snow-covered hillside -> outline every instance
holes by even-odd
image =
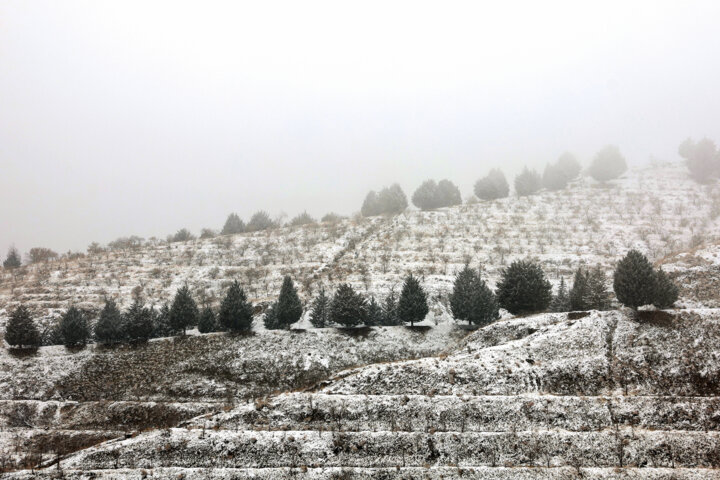
[[[92,447],[63,460],[64,475],[70,478],[131,478],[143,475],[153,478],[673,478],[716,478],[720,462],[720,313],[716,309],[673,313],[648,312],[638,321],[622,312],[589,312],[585,315],[551,314],[501,321],[474,333],[451,353],[415,360],[374,365],[348,370],[311,391],[285,393],[191,420],[176,428],[158,430]]]
[[[600,185],[584,176],[565,190],[422,212],[411,210],[395,217],[352,218],[336,224],[312,225],[180,243],[161,242],[134,249],[91,255],[78,260],[53,262],[0,273],[0,327],[4,323],[9,308],[22,302],[32,308],[39,317],[52,318],[71,303],[88,308],[99,308],[106,296],[117,298],[126,307],[131,301],[131,291],[138,288],[147,302],[157,305],[170,300],[176,289],[187,281],[196,299],[216,304],[231,281],[238,279],[255,302],[271,299],[278,293],[283,274],[292,275],[306,302],[324,285],[331,290],[341,282],[349,282],[367,294],[383,297],[392,288],[399,289],[404,275],[411,271],[421,276],[433,299],[428,324],[449,321],[446,297],[451,288],[454,272],[466,262],[483,268],[491,285],[497,280],[500,270],[515,258],[535,257],[541,262],[552,282],[557,283],[561,276],[569,277],[576,266],[600,264],[609,269],[629,248],[638,248],[655,260],[720,238],[720,190],[715,186],[701,186],[689,179],[685,166],[674,164],[632,170],[620,179]]]

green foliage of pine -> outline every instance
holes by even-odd
[[[678,299],[679,293],[678,288],[661,268],[656,270],[655,289],[656,287],[654,298],[653,305],[661,309],[671,308]]]
[[[451,181],[444,179],[438,183],[433,180],[427,180],[420,185],[413,194],[412,201],[414,205],[423,210],[427,210],[451,206],[460,204],[462,201],[459,190]]]
[[[3,267],[6,269],[12,269],[20,267],[22,262],[21,261],[20,254],[15,247],[11,247],[8,252],[6,259],[3,263]]]
[[[450,297],[450,305],[454,318],[462,321],[466,321],[470,324],[481,325],[486,325],[499,318],[499,309],[496,301],[495,296],[482,279],[479,273],[466,265],[456,276],[454,283],[453,291]]]
[[[277,312],[277,302],[273,302],[267,309],[263,318],[263,323],[266,329],[271,330],[276,330],[284,328],[279,322]]]
[[[198,308],[190,293],[188,286],[186,285],[178,289],[175,296],[170,310],[169,323],[172,329],[177,332],[181,332],[185,333],[186,329],[197,324],[199,313]]]
[[[206,305],[203,309],[200,315],[198,322],[198,331],[201,333],[209,333],[217,331],[217,326],[216,317],[214,311],[210,307]]]
[[[589,294],[589,290],[587,274],[585,270],[579,267],[575,272],[573,284],[569,296],[570,304],[571,311],[583,311],[591,309],[588,303]]]
[[[502,276],[497,288],[496,295],[500,306],[513,314],[524,314],[545,311],[549,306],[551,299],[551,286],[540,266],[536,263],[531,261],[515,261],[507,268],[502,271]]]
[[[330,313],[330,322],[346,327],[351,327],[363,324],[366,322],[367,313],[366,302],[362,295],[356,293],[350,285],[344,283],[339,286],[331,302]]]
[[[36,347],[40,345],[41,341],[40,334],[36,326],[28,309],[24,306],[20,305],[12,311],[8,320],[4,337],[6,342],[10,345],[16,347]]]
[[[274,311],[277,318],[277,328],[289,329],[291,325],[300,320],[303,312],[302,304],[292,280],[289,276],[285,276],[283,282],[278,299],[275,306]]]
[[[99,318],[94,327],[94,338],[97,343],[108,345],[123,341],[125,335],[121,313],[115,301],[111,299],[107,299]]]
[[[385,299],[382,305],[382,321],[381,325],[386,326],[396,326],[401,324],[401,323],[398,317],[397,308],[398,301],[397,296],[394,290],[392,289]]]
[[[415,322],[423,321],[429,311],[426,294],[419,282],[411,273],[405,280],[403,286],[398,303],[397,310],[397,314],[401,322],[407,323],[408,321],[413,326]]]
[[[371,326],[378,326],[383,324],[383,312],[381,306],[377,302],[373,295],[367,305],[367,314],[366,325]]]
[[[570,306],[573,311],[594,310],[607,310],[610,306],[610,297],[607,285],[607,279],[604,271],[599,265],[587,271],[581,267],[576,270],[574,280],[573,286],[570,292]]]
[[[526,196],[534,194],[538,192],[542,186],[542,181],[540,175],[535,170],[531,170],[526,166],[521,173],[516,176],[514,181],[515,191],[518,196]]]
[[[164,304],[157,313],[153,315],[153,338],[168,337],[176,334],[177,332],[173,330],[170,324],[170,309],[168,305]]]
[[[652,265],[647,258],[643,254],[636,250],[630,250],[626,255],[618,264],[614,273],[613,284],[615,294],[618,300],[624,305],[631,308],[636,309],[641,306],[652,304],[655,299],[656,283],[655,272]]]
[[[564,277],[562,277],[559,285],[557,294],[553,298],[550,305],[550,310],[553,312],[567,312],[571,310],[571,305],[570,296],[568,292]]]
[[[85,345],[90,337],[90,331],[87,320],[86,315],[75,306],[71,306],[60,319],[59,328],[59,332],[63,340],[63,344],[67,347],[73,347]]]
[[[139,300],[135,300],[129,309],[124,313],[124,324],[125,336],[128,341],[135,343],[142,343],[147,341],[152,335],[154,329],[153,316],[149,308],[146,308]]]
[[[236,213],[230,213],[227,218],[225,223],[221,231],[221,235],[229,235],[234,234],[241,233],[245,231],[245,224]]]
[[[627,165],[625,159],[622,155],[617,146],[609,145],[599,151],[596,155],[587,172],[597,181],[604,182],[617,178],[627,170]]]
[[[228,290],[222,302],[218,318],[218,323],[224,330],[236,332],[241,331],[247,331],[251,329],[253,320],[252,315],[252,306],[247,300],[244,290],[240,286],[235,280]]]
[[[324,328],[329,325],[330,305],[330,300],[326,293],[324,288],[321,288],[319,294],[313,301],[311,306],[310,323],[316,328]]]
[[[506,197],[509,195],[509,185],[502,171],[498,169],[494,169],[489,172],[487,176],[480,179],[474,184],[474,192],[477,197],[482,200],[493,200]]]

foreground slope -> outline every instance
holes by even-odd
[[[310,391],[282,394],[239,406],[226,412],[198,417],[180,427],[144,433],[134,438],[105,443],[70,456],[62,462],[66,477],[139,478],[144,474],[157,478],[636,478],[718,478],[720,462],[720,310],[643,313],[641,323],[622,312],[590,312],[586,315],[548,314],[503,321],[477,331],[449,355],[363,367],[344,372]]]

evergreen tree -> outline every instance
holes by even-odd
[[[346,327],[351,327],[366,323],[367,307],[365,299],[360,294],[355,292],[351,286],[347,284],[341,284],[338,288],[331,302],[330,311],[330,322]]]
[[[20,254],[16,248],[13,245],[9,250],[6,258],[2,265],[6,269],[12,269],[20,267],[22,262],[21,261]]]
[[[499,309],[494,295],[483,280],[478,272],[472,269],[466,264],[464,268],[456,276],[453,291],[450,297],[450,305],[454,318],[464,321],[468,321],[468,324],[485,325],[499,318]]]
[[[407,209],[408,205],[407,197],[406,196],[399,184],[395,183],[389,187],[383,188],[378,195],[378,203],[382,212],[388,214],[396,214],[401,213]]]
[[[614,273],[613,284],[615,295],[622,304],[635,310],[639,307],[645,305],[652,304],[655,299],[656,283],[656,279],[655,272],[650,262],[643,254],[636,250],[630,250],[626,255],[618,264]]]
[[[590,309],[599,310],[607,310],[610,306],[610,300],[607,285],[607,279],[605,273],[599,265],[588,272],[587,276],[588,294],[588,298],[587,302]]]
[[[382,309],[373,296],[371,296],[371,300],[367,305],[367,316],[366,325],[371,326],[377,326],[383,324],[383,314]]]
[[[120,312],[114,300],[107,298],[105,304],[98,320],[94,328],[94,337],[96,342],[107,345],[122,341],[124,337],[123,320]]]
[[[245,231],[245,224],[236,213],[231,213],[227,218],[220,235],[229,235],[234,234],[241,233]]]
[[[170,307],[165,303],[160,309],[158,313],[153,315],[153,338],[168,337],[176,334],[177,332],[173,330],[170,324]]]
[[[178,289],[174,298],[170,311],[169,322],[172,329],[177,332],[182,331],[184,336],[187,328],[191,327],[197,324],[197,320],[199,314],[197,306],[190,293],[188,286],[186,285]]]
[[[412,203],[417,207],[423,210],[428,210],[438,208],[440,204],[439,197],[439,191],[437,183],[433,180],[426,180],[417,188],[412,197]]]
[[[247,300],[244,290],[240,286],[235,280],[228,290],[222,302],[218,318],[219,325],[228,331],[247,331],[251,329],[253,320],[252,315],[252,306]]]
[[[569,180],[566,175],[557,164],[547,164],[543,174],[542,181],[543,187],[552,191],[565,189]]]
[[[370,191],[366,196],[361,208],[361,214],[366,217],[375,216],[381,214],[381,209],[380,207],[377,193],[374,191]]]
[[[462,198],[459,190],[457,186],[449,180],[443,178],[438,184],[438,197],[439,207],[447,207],[462,204]]]
[[[266,329],[270,330],[283,329],[283,326],[281,325],[278,317],[277,302],[273,302],[267,309],[263,319],[263,323]]]
[[[425,318],[429,311],[426,294],[419,282],[411,273],[405,280],[403,286],[398,303],[397,312],[400,321],[404,322],[410,322],[411,326],[416,322],[421,322]]]
[[[720,172],[720,155],[715,144],[712,140],[705,138],[696,143],[692,139],[688,138],[679,146],[679,154],[685,159],[692,178],[699,183],[707,183],[717,177]]]
[[[290,277],[285,275],[278,299],[276,303],[275,311],[277,318],[278,328],[289,329],[292,324],[300,320],[303,310],[301,301],[298,296],[297,291]]]
[[[577,178],[580,173],[582,168],[575,156],[568,152],[564,152],[559,158],[556,165],[565,176],[568,181],[571,181]]]
[[[570,299],[564,279],[562,276],[558,289],[558,293],[553,298],[550,305],[550,310],[554,312],[567,312],[571,310],[571,304]]]
[[[247,225],[246,229],[248,232],[252,232],[265,230],[277,227],[278,225],[272,220],[267,212],[263,211],[257,211],[251,218]]]
[[[152,335],[154,328],[152,312],[142,304],[139,299],[136,299],[124,315],[124,326],[125,336],[130,342],[137,343],[146,342]]]
[[[679,295],[678,287],[674,284],[663,270],[659,268],[655,271],[656,281],[655,279],[656,284],[653,304],[660,309],[664,309],[671,308],[677,300]]]
[[[601,182],[605,182],[616,178],[623,174],[627,169],[627,165],[625,159],[621,154],[617,146],[608,145],[599,151],[588,169],[588,173],[596,180]]]
[[[492,169],[486,177],[479,179],[474,186],[474,193],[479,199],[486,200],[492,200],[507,197],[509,193],[509,185],[502,171],[498,169]]]
[[[581,267],[576,270],[574,277],[573,285],[570,291],[569,300],[570,298],[570,307],[572,311],[583,311],[588,310],[591,308],[589,304],[589,289],[587,273]]]
[[[521,173],[515,177],[515,191],[518,196],[526,196],[531,195],[539,191],[542,185],[542,181],[540,175],[535,170],[531,170],[526,166]]]
[[[381,325],[388,326],[396,326],[401,324],[398,317],[397,310],[397,297],[393,288],[390,292],[383,303],[382,308],[382,321]]]
[[[326,295],[324,287],[321,287],[319,294],[313,301],[311,308],[310,319],[311,324],[316,328],[323,328],[328,326],[329,320],[330,301],[327,295]]]
[[[198,331],[201,333],[209,333],[217,331],[217,327],[215,314],[213,310],[207,304],[203,309],[200,315],[198,322]]]
[[[507,268],[502,271],[502,276],[498,286],[496,294],[500,306],[513,314],[533,313],[546,310],[551,300],[551,286],[540,266],[532,261],[515,261]]]
[[[36,347],[40,345],[41,341],[40,334],[36,326],[28,309],[24,306],[20,305],[12,311],[6,326],[5,336],[5,340],[9,345],[17,347]]]
[[[85,314],[75,306],[71,306],[61,318],[59,325],[59,332],[63,340],[63,344],[67,347],[81,346],[86,344],[90,336],[90,331]]]

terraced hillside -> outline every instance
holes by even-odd
[[[466,335],[465,331],[448,326],[427,330],[409,330],[403,327],[389,327],[348,331],[332,329],[286,332],[266,332],[236,337],[223,334],[214,334],[177,339],[160,339],[143,346],[113,348],[89,347],[79,352],[68,351],[63,347],[43,347],[33,353],[15,353],[0,349],[0,470],[34,466],[59,454],[65,454],[109,439],[132,435],[147,429],[176,426],[180,422],[207,412],[217,412],[271,393],[306,388],[348,367],[435,355],[449,348]]]
[[[284,274],[295,277],[305,302],[323,286],[331,290],[345,280],[366,293],[382,297],[392,288],[399,289],[402,277],[410,271],[420,275],[432,298],[428,323],[449,321],[446,299],[455,271],[466,262],[482,267],[491,285],[496,281],[500,270],[512,260],[529,256],[538,258],[553,282],[570,275],[577,266],[599,264],[609,269],[630,248],[638,248],[655,260],[720,238],[720,191],[715,185],[701,186],[691,180],[681,163],[632,170],[624,178],[601,185],[584,176],[565,190],[423,212],[411,210],[394,217],[355,218],[332,224],[318,224],[179,243],[149,241],[132,248],[89,255],[83,258],[38,264],[0,273],[0,326],[4,325],[9,309],[20,303],[30,306],[37,316],[50,320],[71,303],[90,309],[99,309],[106,296],[117,298],[126,307],[131,301],[133,289],[155,306],[170,300],[176,289],[187,281],[196,298],[215,305],[231,281],[238,279],[255,302],[275,298]]]
[[[622,312],[590,312],[586,314],[548,314],[502,321],[475,332],[451,354],[351,369],[307,392],[283,393],[238,406],[226,412],[197,417],[176,428],[163,429],[95,446],[61,461],[65,478],[444,478],[507,479],[568,478],[619,478],[708,479],[720,476],[720,310],[644,312],[638,320]],[[28,478],[27,473],[10,478]]]

